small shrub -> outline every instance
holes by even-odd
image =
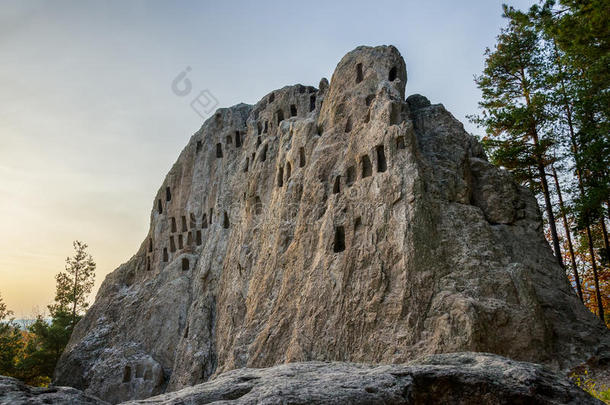
[[[571,374],[571,378],[575,383],[579,387],[594,397],[602,401],[607,404],[610,404],[610,388],[599,384],[592,378],[588,376],[588,372],[585,371],[584,375]]]

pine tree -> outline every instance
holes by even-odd
[[[508,19],[508,26],[501,31],[494,50],[487,49],[485,53],[486,59],[483,74],[474,79],[482,92],[482,100],[479,104],[483,113],[470,119],[486,129],[488,146],[493,142],[490,138],[497,139],[491,156],[501,157],[500,163],[509,162],[513,164],[512,171],[523,176],[526,172],[530,178],[530,186],[535,192],[540,191],[543,196],[553,246],[558,262],[563,265],[546,171],[546,167],[550,161],[548,154],[549,149],[555,142],[550,132],[544,130],[552,119],[547,112],[547,97],[544,79],[545,59],[541,49],[539,36],[526,14],[520,12],[504,5],[504,17]]]
[[[550,99],[562,113],[561,118],[567,127],[567,150],[574,164],[574,171],[577,183],[573,207],[579,229],[585,229],[586,241],[596,291],[599,317],[604,320],[604,310],[599,281],[599,269],[595,251],[595,239],[591,228],[598,222],[603,232],[604,251],[608,250],[607,234],[605,220],[608,216],[603,207],[608,201],[610,194],[610,130],[609,118],[610,102],[609,94],[610,78],[610,25],[608,21],[610,6],[608,2],[593,0],[578,1],[570,0],[560,0],[558,7],[555,1],[547,0],[542,7],[534,6],[530,9],[529,16],[536,21],[536,26],[553,50],[546,75],[550,88]]]
[[[79,241],[73,241],[75,252],[74,256],[66,258],[65,272],[61,272],[56,275],[56,289],[55,304],[48,306],[53,318],[63,318],[67,315],[69,319],[69,329],[71,333],[77,323],[80,319],[81,313],[88,308],[87,298],[91,291],[94,284],[96,265],[91,255],[86,252],[88,246],[84,243]]]
[[[20,331],[18,325],[14,324],[14,319],[12,318],[13,312],[8,309],[1,296],[0,297],[0,374],[3,375],[14,376],[16,372],[16,362],[22,347]]]

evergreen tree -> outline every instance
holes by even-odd
[[[13,312],[8,309],[1,296],[0,297],[0,374],[11,376],[15,375],[16,369],[16,363],[22,347],[21,334],[18,325],[15,324],[12,316]]]
[[[558,6],[554,0],[547,0],[542,7],[532,7],[529,14],[553,51],[550,58],[546,76],[550,87],[549,98],[562,113],[560,118],[567,127],[566,149],[573,162],[577,185],[573,203],[578,229],[584,229],[586,237],[584,243],[588,250],[596,290],[597,312],[601,319],[605,320],[603,303],[599,280],[600,276],[596,254],[595,238],[591,229],[597,221],[602,229],[604,248],[599,250],[605,252],[609,251],[605,219],[608,215],[604,208],[610,198],[610,126],[609,122],[610,96],[610,25],[608,20],[610,6],[608,2],[593,0],[560,0]]]
[[[492,159],[509,169],[523,179],[527,179],[533,191],[542,193],[553,245],[558,262],[562,264],[560,247],[546,171],[546,167],[551,160],[548,156],[549,149],[555,142],[553,134],[545,130],[552,120],[547,107],[548,103],[545,84],[545,58],[540,46],[540,38],[527,15],[504,5],[504,17],[508,19],[508,26],[500,31],[494,50],[487,49],[485,53],[486,59],[483,74],[474,79],[482,92],[482,100],[479,104],[482,110],[482,115],[471,117],[472,121],[484,127],[487,133],[486,144],[491,150]]]
[[[65,272],[61,272],[56,275],[56,289],[55,304],[48,306],[53,318],[62,320],[68,316],[70,334],[80,319],[81,315],[88,307],[87,298],[94,284],[96,265],[91,255],[86,252],[87,245],[79,241],[73,241],[75,252],[74,256],[66,258]]]

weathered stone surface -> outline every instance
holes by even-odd
[[[40,388],[28,386],[16,379],[4,376],[0,376],[0,405],[15,405],[28,404],[32,405],[41,404],[72,405],[108,405],[108,403],[90,395],[88,395],[79,390],[69,387],[62,387]]]
[[[435,355],[407,364],[376,366],[352,363],[335,362],[331,363],[313,362],[293,363],[267,368],[258,369],[244,368],[222,373],[208,382],[170,393],[125,404],[285,404],[473,404],[601,404],[565,378],[540,365],[514,361],[495,355],[480,353],[453,353]],[[45,389],[27,387],[12,378],[0,377],[0,404],[35,404],[39,403],[68,404],[107,404],[72,388],[60,387]]]
[[[483,350],[516,359],[543,363],[561,371],[609,351],[608,330],[579,302],[543,236],[539,209],[533,196],[502,171],[489,164],[480,145],[442,105],[433,105],[421,95],[405,98],[406,67],[395,47],[359,47],[340,60],[331,81],[321,80],[319,89],[297,85],[273,91],[253,106],[243,104],[219,110],[195,133],[162,184],[153,202],[150,231],[135,256],[106,278],[90,311],[77,326],[56,371],[57,383],[77,387],[111,402],[148,397],[203,382],[215,374],[241,367],[266,367],[287,362],[322,360],[400,364],[426,354]]]
[[[499,356],[477,353],[457,353],[432,356],[419,362],[406,365],[387,365],[374,367],[351,363],[324,363],[318,362],[294,363],[261,369],[240,369],[223,373],[209,382],[141,401],[128,402],[131,404],[286,404],[479,404],[483,405],[518,404],[602,404],[564,378],[539,365],[512,361]]]

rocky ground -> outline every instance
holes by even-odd
[[[430,356],[419,361],[401,365],[370,366],[361,364],[337,362],[328,363],[320,362],[293,363],[262,369],[245,368],[226,372],[207,382],[177,391],[138,401],[128,402],[124,404],[175,404],[341,404],[477,404],[482,405],[517,404],[602,404],[563,377],[540,365],[514,361],[495,355],[479,353],[455,353]],[[23,404],[106,404],[106,402],[85,395],[81,392],[70,388],[36,389],[24,387],[13,379],[1,378],[0,383],[0,403]]]

